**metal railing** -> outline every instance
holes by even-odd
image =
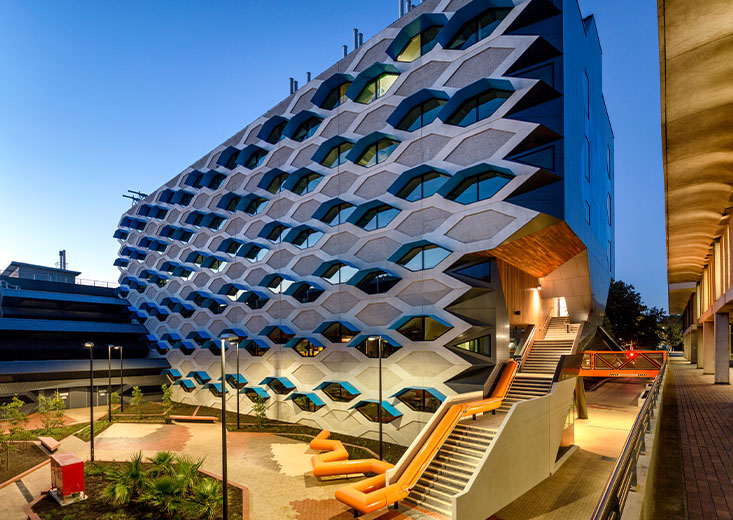
[[[115,288],[119,287],[119,283],[87,279],[82,279],[70,276],[41,274],[35,273],[31,275],[26,274],[21,276],[13,276],[13,278],[52,282],[63,283],[72,283],[80,285],[109,288]]]
[[[648,395],[635,421],[612,473],[604,489],[590,520],[620,520],[629,491],[635,489],[637,484],[637,464],[639,456],[646,453],[645,435],[651,431],[651,422],[668,365],[665,361],[653,383]]]

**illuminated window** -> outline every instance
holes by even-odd
[[[318,355],[324,348],[323,346],[317,345],[307,339],[302,339],[295,344],[292,348],[302,357],[314,357]]]
[[[315,412],[324,406],[324,403],[320,402],[317,402],[308,395],[306,394],[296,394],[292,399],[295,404],[302,410],[308,412]]]
[[[463,102],[459,107],[445,122],[448,124],[465,127],[487,118],[491,116],[513,92],[499,89],[490,89],[482,93],[472,97]]]
[[[433,122],[442,108],[447,102],[441,99],[432,98],[412,108],[396,126],[397,129],[403,130],[411,132],[423,127]]]
[[[491,335],[486,335],[481,337],[470,340],[454,345],[456,348],[460,348],[464,350],[487,356],[491,356]]]
[[[375,143],[367,147],[360,157],[356,160],[356,164],[365,167],[370,167],[383,162],[386,161],[390,154],[399,146],[399,142],[388,138],[383,138]]]
[[[367,401],[362,404],[359,404],[356,408],[359,412],[371,422],[378,422],[379,416],[379,406],[377,402]],[[382,407],[382,415],[381,413],[382,423],[388,423],[396,419],[400,415],[394,415],[383,406]]]
[[[442,403],[441,399],[429,391],[425,389],[410,388],[397,395],[397,398],[411,409],[416,411],[434,413],[439,408]]]
[[[321,164],[329,168],[331,168],[345,163],[347,159],[346,156],[353,146],[353,143],[349,142],[342,142],[332,148],[321,162]]]
[[[492,170],[488,170],[466,178],[459,184],[445,197],[462,204],[467,204],[491,198],[512,179],[512,176]]]
[[[511,8],[489,8],[481,14],[464,24],[458,31],[446,48],[451,49],[465,49],[489,36],[511,10]]]
[[[346,96],[346,92],[350,86],[352,82],[344,82],[332,89],[321,106],[321,108],[328,109],[333,109],[347,101],[348,97]]]
[[[332,382],[323,387],[322,389],[325,394],[334,401],[339,402],[348,402],[352,400],[360,394],[356,393],[357,394],[352,393],[342,385],[336,382]]]
[[[434,268],[448,256],[450,255],[450,251],[434,244],[427,244],[414,247],[407,252],[397,263],[412,271],[417,271]]]
[[[389,89],[399,76],[397,74],[385,73],[366,84],[361,92],[356,99],[357,103],[367,104],[383,96]]]
[[[434,47],[435,43],[435,39],[442,28],[442,26],[435,26],[427,29],[421,33],[413,37],[407,44],[397,57],[395,61],[406,62],[411,62],[424,55]]]
[[[359,332],[360,331],[353,329],[349,324],[337,321],[335,322],[328,322],[318,329],[319,331],[323,327],[325,327],[320,333],[330,341],[333,343],[350,343]]]
[[[411,317],[396,329],[404,336],[413,341],[432,341],[440,337],[452,327],[429,316],[422,315]]]

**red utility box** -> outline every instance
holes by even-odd
[[[85,499],[85,493],[84,462],[72,453],[61,453],[51,456],[51,485],[52,491],[55,490],[55,498],[64,506],[67,502],[67,497],[78,494],[78,498]]]

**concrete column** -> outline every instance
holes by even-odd
[[[691,333],[688,333],[683,335],[683,358],[689,361],[691,358],[691,354],[690,350],[691,346]]]
[[[729,320],[728,313],[716,313],[714,319],[714,331],[715,335],[714,348],[714,361],[715,384],[729,384]]]
[[[690,362],[696,364],[698,359],[698,328],[694,328],[689,334],[690,348],[690,356],[689,358]]]
[[[703,347],[698,354],[702,353],[702,364],[703,374],[714,374],[715,356],[715,342],[714,323],[712,319],[703,323]]]

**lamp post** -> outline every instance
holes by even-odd
[[[223,519],[228,520],[228,490],[227,467],[227,446],[226,435],[227,431],[226,422],[226,389],[225,382],[226,378],[225,359],[225,344],[228,338],[224,336],[220,337],[221,345],[221,413],[222,435],[222,471],[223,493]]]
[[[120,403],[121,407],[120,412],[124,414],[124,398],[123,394],[124,388],[123,363],[123,347],[119,345],[120,356]]]
[[[377,341],[378,347],[378,408],[377,412],[379,427],[379,459],[383,461],[383,432],[382,409],[383,390],[382,379],[382,342],[383,340],[381,336],[370,337],[369,339]]]
[[[90,389],[89,393],[90,399],[90,461],[94,463],[94,428],[93,405],[93,354],[94,342],[85,342],[84,347],[88,348],[90,353]]]
[[[239,347],[239,338],[235,341],[236,351],[236,372],[237,372],[235,381],[237,413],[237,432],[240,428],[240,401],[239,386],[240,370]],[[222,386],[224,386],[224,382],[222,382]]]
[[[112,421],[111,396],[111,387],[112,383],[111,372],[111,351],[120,349],[120,360],[122,363],[122,347],[109,344],[108,347],[108,385],[107,390],[108,412],[108,419],[111,423]],[[122,372],[120,367],[120,377]]]

